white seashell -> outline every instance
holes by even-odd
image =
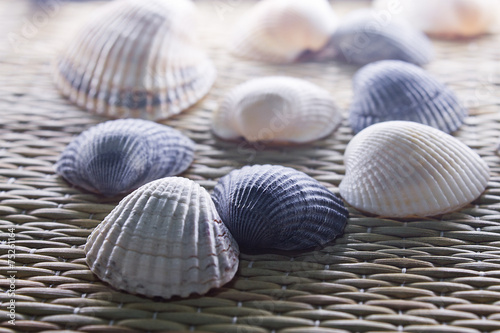
[[[169,298],[175,295],[186,297],[193,293],[203,294],[212,288],[220,287],[231,280],[236,272],[238,264],[238,246],[225,226],[222,222],[207,191],[189,179],[177,177],[170,177],[154,181],[143,186],[124,198],[118,205],[90,235],[85,246],[86,260],[91,270],[102,280],[114,287],[131,293],[155,297]]]
[[[337,24],[337,18],[328,1],[324,0],[264,0],[257,3],[237,25],[231,45],[231,49],[234,54],[244,58],[275,63],[287,63],[295,61],[304,51],[316,51],[322,48],[328,41]]]
[[[363,130],[352,139],[348,145],[344,156],[346,168],[346,174],[339,187],[341,196],[350,204],[359,210],[387,217],[432,216],[447,213],[458,209],[478,198],[485,189],[489,178],[489,169],[486,163],[471,149],[457,139],[437,129],[417,123],[404,121],[388,121],[370,126]]]
[[[275,76],[277,77],[266,77],[250,80],[236,87],[226,95],[218,110],[214,113],[212,125],[214,133],[221,138],[229,140],[243,138],[251,142],[261,141],[277,143],[303,143],[312,141],[326,136],[339,126],[342,117],[331,96],[327,91],[309,82],[296,78]]]
[[[123,0],[112,2],[102,7],[73,40],[66,50],[56,59],[55,80],[62,94],[78,105],[92,112],[114,118],[126,118],[130,117],[156,120],[169,117],[182,111],[198,101],[207,93],[215,79],[215,68],[204,52],[197,48],[194,32],[195,5],[189,0]]]

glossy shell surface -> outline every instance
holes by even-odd
[[[457,210],[478,198],[485,189],[489,179],[489,168],[479,155],[456,138],[434,128],[413,122],[391,121],[376,124],[366,128],[354,137],[348,145],[344,156],[346,173],[339,187],[341,196],[351,205],[362,211],[386,217],[434,216],[451,212]]]
[[[303,173],[294,169],[280,166],[262,165],[254,165],[233,171],[219,180],[212,195],[216,207],[222,220],[226,225],[242,249],[247,250],[271,249],[288,250],[302,250],[324,245],[342,234],[348,218],[348,213],[340,199],[314,179]]]
[[[175,177],[167,177],[147,184],[125,197],[118,205],[90,235],[85,246],[86,260],[91,270],[102,280],[114,287],[132,293],[153,297],[157,296],[165,298],[176,296],[186,297],[193,293],[204,294],[210,289],[220,287],[232,279],[237,269],[239,249],[224,224],[221,222],[208,192],[192,181],[185,178]]]
[[[180,174],[189,167],[194,157],[194,143],[180,132],[167,126],[144,120],[136,119],[120,119],[105,122],[92,127],[78,135],[64,150],[56,164],[56,171],[70,183],[86,190],[108,196],[129,192],[150,181],[168,176]]]

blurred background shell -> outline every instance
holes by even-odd
[[[129,192],[150,181],[168,176],[180,174],[187,169],[194,159],[194,143],[180,132],[172,128],[149,121],[137,119],[120,119],[105,122],[92,127],[78,135],[65,149],[60,156],[56,166],[56,172],[70,183],[86,190],[108,196]]]
[[[123,199],[118,205],[90,235],[85,246],[86,260],[92,272],[115,288],[150,297],[160,296],[166,299],[176,295],[186,297],[193,293],[204,294],[210,289],[220,287],[232,279],[237,271],[239,250],[237,245],[216,212],[214,205],[207,191],[189,179],[177,177],[168,177],[146,184]]]
[[[190,0],[120,0],[104,5],[88,22],[56,60],[55,69],[55,81],[62,94],[81,107],[93,112],[113,118],[125,118],[130,117],[156,120],[169,117],[182,111],[198,101],[207,93],[215,80],[216,72],[214,66],[203,51],[198,48],[195,33],[196,29],[195,6]]]
[[[387,60],[374,63],[362,67],[355,75],[353,81],[354,98],[350,107],[349,120],[352,128],[356,133],[375,123],[392,120],[400,120],[413,121],[434,127],[448,133],[455,131],[462,125],[467,115],[467,111],[461,104],[453,91],[421,68],[411,64],[400,61]]]
[[[327,0],[262,0],[255,5],[240,21],[237,26],[230,46],[233,54],[244,58],[266,62],[277,63],[287,63],[295,61],[302,53],[308,50],[313,51],[319,50],[326,44],[337,24],[337,18]]]
[[[222,139],[238,139],[242,137],[246,140],[252,142],[260,141],[276,143],[306,143],[327,136],[340,125],[342,118],[341,114],[331,96],[327,91],[311,83],[301,79],[281,76],[272,76],[253,79],[237,86],[226,95],[219,108],[213,115],[212,127],[215,134]]]
[[[399,121],[391,121],[376,124],[366,128],[354,137],[347,146],[344,158],[346,173],[339,187],[341,195],[348,203],[361,211],[388,217],[432,216],[451,212],[460,208],[478,198],[485,189],[489,179],[489,168],[479,155],[456,138],[434,128],[413,122]]]
[[[265,165],[254,165],[235,170],[220,179],[212,195],[215,205],[220,216],[242,249],[251,251],[261,249],[302,250],[324,245],[342,234],[348,218],[348,213],[340,199],[314,179],[304,173],[288,167]]]

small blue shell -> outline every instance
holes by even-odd
[[[233,171],[220,179],[214,190],[212,197],[219,215],[241,248],[247,250],[269,249],[288,250],[302,250],[324,245],[342,234],[348,218],[348,213],[341,199],[327,189],[314,179],[303,173],[294,169],[280,166],[262,165],[254,165]]]
[[[441,130],[447,133],[453,132],[461,126],[468,112],[460,104],[454,92],[422,69],[414,65],[400,61],[381,61],[362,67],[355,75],[353,81],[354,99],[350,108],[349,120],[352,128],[356,133],[373,124],[384,121],[397,120],[411,121],[421,123]]]
[[[188,168],[194,157],[194,143],[180,132],[167,126],[144,120],[134,119],[121,119],[102,123],[88,129],[75,138],[64,150],[56,164],[56,172],[72,184],[92,192],[99,193],[105,196],[111,196],[121,193],[126,193],[156,179],[179,174]]]

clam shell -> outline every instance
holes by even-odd
[[[102,280],[117,288],[131,293],[155,297],[169,298],[176,295],[186,297],[193,293],[204,294],[210,289],[219,287],[230,281],[235,275],[238,264],[238,247],[217,213],[213,203],[207,191],[189,179],[177,177],[169,177],[154,181],[143,186],[124,198],[118,205],[90,235],[85,246],[86,260],[91,270]]]
[[[237,139],[242,137],[251,142],[262,141],[276,143],[302,143],[312,141],[326,136],[338,127],[342,119],[340,112],[329,93],[325,90],[309,82],[296,78],[276,76],[252,79],[236,87],[226,95],[218,110],[213,115],[212,127],[215,134],[222,139]]]
[[[267,165],[254,165],[233,171],[220,179],[214,190],[212,197],[221,218],[242,249],[251,250],[263,249],[300,250],[324,245],[342,234],[348,218],[348,213],[340,199],[315,180],[302,172],[287,167]]]
[[[194,33],[194,4],[189,0],[123,0],[112,2],[102,7],[58,57],[55,64],[55,81],[62,94],[78,105],[92,112],[114,118],[140,118],[154,120],[165,118],[178,113],[195,103],[207,93],[215,79],[216,73],[213,65],[204,52],[197,47]]]
[[[362,65],[381,60],[400,60],[419,65],[427,64],[433,59],[433,49],[431,44],[427,37],[422,33],[403,21],[396,20],[391,17],[380,16],[378,12],[366,9],[361,9],[350,14],[343,19],[334,33],[330,42],[334,49],[337,50],[336,59],[350,63]]]
[[[102,123],[88,129],[75,138],[64,150],[56,164],[56,171],[69,182],[86,190],[108,196],[128,192],[146,183],[156,179],[179,174],[188,168],[194,157],[194,143],[180,132],[172,128],[149,121],[137,119],[120,119]]]
[[[353,138],[348,145],[344,156],[346,169],[346,174],[339,187],[341,195],[347,202],[359,210],[387,217],[432,216],[451,212],[466,205],[479,197],[486,187],[489,179],[489,169],[486,163],[472,150],[457,139],[432,127],[412,122],[400,121],[389,121],[367,127]]]
[[[400,61],[380,61],[363,67],[356,74],[353,81],[354,99],[350,107],[349,122],[356,133],[375,123],[392,120],[401,120],[417,122],[437,128],[447,133],[455,131],[462,125],[467,114],[467,110],[461,106],[454,92],[422,69],[414,65]]]
[[[313,51],[321,49],[328,41],[337,24],[337,18],[327,0],[264,0],[259,2],[241,19],[236,28],[231,44],[231,52],[240,57],[272,63],[289,63],[294,61],[305,51],[309,50]]]

